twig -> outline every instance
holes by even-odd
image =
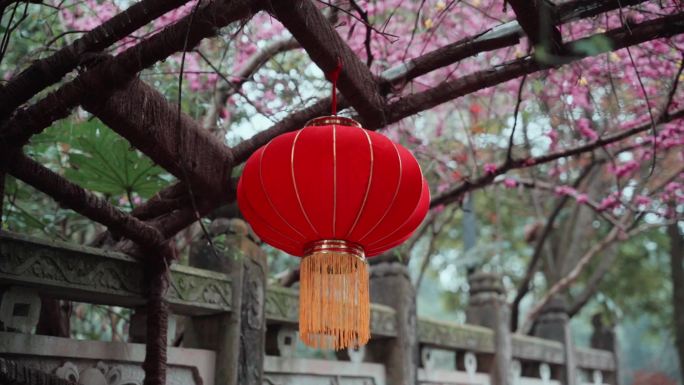
[[[415,290],[418,291],[419,289],[430,261],[433,254],[437,237],[445,226],[452,221],[457,211],[458,210],[452,209],[447,215],[446,219],[438,226],[436,225],[437,217],[435,217],[433,222],[429,225],[432,229],[430,237],[431,237],[421,265],[420,271],[415,284]]]
[[[555,152],[541,156],[507,162],[493,171],[474,180],[466,181],[461,184],[450,191],[433,199],[430,205],[432,207],[449,203],[460,200],[463,194],[472,190],[481,188],[491,183],[496,177],[514,169],[526,168],[568,157],[579,155],[616,142],[620,141],[649,129],[651,125],[647,124],[618,132],[612,135],[600,138],[590,143],[573,148]],[[684,110],[680,110],[675,113],[661,118],[659,123],[663,123],[684,117]]]
[[[371,42],[372,26],[369,20],[368,16],[368,12],[362,9],[355,0],[350,0],[350,4],[356,9],[364,23],[366,28],[366,32],[364,44],[365,46],[367,57],[366,65],[370,68],[374,59],[371,48]]]
[[[534,321],[539,315],[544,306],[557,294],[568,287],[577,280],[586,267],[596,254],[603,250],[616,239],[620,231],[617,227],[613,227],[609,233],[598,243],[593,246],[589,251],[582,256],[571,272],[556,283],[552,287],[532,309],[528,314],[525,321],[520,329],[523,334],[527,334],[531,328]]]
[[[522,101],[522,91],[528,75],[526,73],[521,79],[519,87],[517,96],[517,100],[514,111],[514,121],[513,125],[509,139],[508,148],[506,158],[507,161],[512,161],[512,151],[514,143],[514,136],[518,119],[518,115],[519,111]]]
[[[649,117],[651,124],[651,129],[654,140],[653,139],[653,144],[651,162],[650,168],[648,176],[650,177],[655,169],[656,157],[657,148],[655,139],[656,135],[656,121],[653,114],[651,107],[651,103],[639,72],[629,47],[626,47],[626,50],[630,59],[630,61],[633,67],[643,94],[647,107]],[[626,23],[627,28],[629,29],[629,23]],[[622,16],[622,8],[620,8],[620,13]]]
[[[181,115],[182,99],[182,93],[183,73],[187,49],[187,45],[190,31],[194,20],[194,16],[199,8],[201,1],[197,1],[191,13],[185,38],[184,46],[182,52],[180,70],[178,78],[178,90],[177,113],[177,124],[178,146],[177,151],[180,153],[183,140],[183,135]],[[212,238],[201,219],[195,196],[188,175],[185,163],[182,159],[179,163],[183,174],[183,178],[186,182],[185,184],[196,219],[211,249],[214,256],[217,260],[221,260],[212,239]]]
[[[531,281],[537,269],[538,264],[541,259],[543,248],[547,239],[553,230],[554,224],[560,213],[565,205],[569,200],[569,196],[563,196],[558,201],[547,221],[537,242],[531,259],[528,265],[524,278],[518,285],[516,295],[511,305],[512,310],[511,315],[511,331],[517,330],[518,324],[519,305],[522,300],[529,291]],[[590,174],[592,166],[588,166],[584,171],[577,179],[573,185],[577,186],[580,184],[582,180]]]

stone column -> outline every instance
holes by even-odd
[[[211,349],[217,351],[215,385],[261,385],[263,380],[263,362],[265,354],[265,335],[266,329],[265,306],[267,271],[267,263],[265,254],[249,237],[250,232],[247,223],[238,219],[218,219],[211,223],[210,230],[218,256],[214,254],[204,240],[197,241],[191,252],[190,263],[194,266],[229,274],[232,281],[232,311],[228,314],[192,318],[186,330],[184,346]]]
[[[470,295],[468,306],[466,310],[466,323],[487,327],[493,329],[496,351],[490,362],[485,363],[489,368],[492,384],[499,385],[508,385],[510,381],[510,371],[512,356],[512,349],[511,334],[509,329],[510,321],[510,309],[505,297],[501,276],[497,274],[481,272],[475,272],[469,276]]]
[[[366,360],[384,363],[386,370],[386,383],[396,385],[412,385],[417,384],[417,370],[419,362],[419,350],[417,336],[416,296],[415,290],[410,280],[407,267],[394,258],[377,257],[377,264],[372,265],[370,269],[370,290],[371,302],[385,305],[393,308],[396,312],[397,336],[391,339],[376,340],[372,339],[366,348]]]
[[[577,383],[575,349],[570,329],[567,302],[561,297],[554,297],[543,308],[535,324],[532,334],[537,337],[561,342],[564,346],[566,361],[564,366],[558,375],[562,383],[568,385],[574,385]]]
[[[590,343],[591,348],[610,351],[613,355],[615,366],[615,372],[602,373],[603,382],[614,385],[619,383],[619,351],[616,332],[615,331],[615,325],[606,324],[600,313],[595,313],[592,318],[592,322],[593,330]]]

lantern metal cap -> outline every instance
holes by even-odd
[[[304,258],[313,254],[324,254],[329,253],[346,254],[351,255],[365,262],[366,261],[365,254],[363,247],[355,243],[343,240],[321,240],[309,243],[304,249]]]
[[[308,121],[304,126],[305,127],[321,126],[332,125],[336,125],[351,126],[355,127],[362,128],[360,123],[350,118],[339,116],[326,116],[322,117],[318,117]]]

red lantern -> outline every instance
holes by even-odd
[[[240,209],[257,234],[267,243],[292,255],[303,257],[300,269],[300,338],[307,344],[314,347],[341,349],[365,344],[370,337],[367,257],[375,256],[405,241],[423,221],[429,207],[429,189],[416,160],[409,151],[380,134],[363,129],[356,121],[346,118],[334,116],[315,119],[300,130],[279,136],[255,152],[247,162],[238,185],[238,200]]]

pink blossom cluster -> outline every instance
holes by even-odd
[[[669,183],[665,186],[664,191],[662,198],[666,203],[674,202],[678,204],[684,203],[684,184],[675,181]]]
[[[621,178],[627,177],[639,168],[639,162],[632,160],[634,161],[630,161],[615,165],[608,165],[608,171],[614,174],[616,177]]]
[[[599,204],[597,208],[598,211],[604,211],[611,210],[617,208],[621,206],[621,202],[619,198],[620,196],[619,192],[615,191],[602,199]]]
[[[662,39],[588,58],[563,67],[530,75],[523,88],[520,111],[532,123],[529,128],[531,146],[548,152],[560,151],[650,123],[652,115],[657,118],[682,60],[680,50],[684,50],[684,36]],[[506,135],[516,103],[520,79],[515,79],[450,102],[431,110],[426,124],[406,119],[385,131],[390,137],[405,144],[421,156],[439,194],[446,191],[466,175],[492,175],[497,173],[506,153]],[[444,0],[358,0],[358,4],[366,11],[372,28],[370,46],[373,62],[370,70],[377,75],[428,52],[514,20],[515,16],[510,8],[505,11],[500,0],[470,0],[459,2]],[[267,12],[260,12],[247,23],[226,29],[218,39],[205,40],[198,48],[232,84],[246,83],[247,92],[233,96],[218,113],[223,120],[255,110],[268,116],[299,104],[312,95],[297,95],[304,84],[326,97],[329,90],[321,79],[314,79],[306,72],[311,61],[301,51],[243,78],[239,77],[260,51],[270,43],[291,37],[289,32]],[[602,165],[607,176],[622,183],[644,177],[637,170],[655,156],[659,160],[665,151],[680,152],[679,160],[684,162],[684,123],[677,121],[657,127],[655,138],[650,129],[635,137],[604,148],[616,153],[628,144],[632,160]],[[495,68],[529,54],[528,41],[524,39],[516,46],[482,53],[418,78],[390,97],[400,97],[484,70]],[[652,0],[595,18],[572,22],[560,28],[565,42],[577,40],[628,24],[632,25],[678,11],[676,2]],[[60,18],[66,29],[89,30],[121,11],[112,1],[80,0],[61,4]],[[184,63],[185,85],[194,97],[210,99],[216,86],[224,81],[196,52],[187,52]],[[320,2],[319,7],[331,18],[336,11],[336,29],[362,61],[366,61],[366,27],[353,7],[338,12]],[[540,166],[550,181],[558,185],[554,193],[574,197],[578,203],[588,203],[589,197],[566,185],[568,172],[583,166],[586,158],[570,158]],[[120,51],[187,15],[196,4],[195,0],[162,16],[114,48]],[[181,55],[175,55],[151,70],[173,81],[180,68]],[[682,199],[679,184],[656,197],[636,196],[635,204],[645,206],[653,199]],[[621,206],[616,192],[600,199],[599,209],[608,210]],[[683,108],[684,92],[680,88],[673,98],[669,111],[673,113]],[[518,186],[514,179],[508,178],[502,183],[509,188]],[[592,40],[598,46],[607,42]],[[530,163],[535,158],[526,153]],[[321,82],[311,87],[313,80]]]

